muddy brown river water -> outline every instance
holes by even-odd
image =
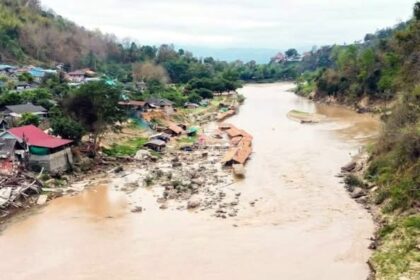
[[[93,279],[142,279],[244,279],[284,279],[365,280],[369,272],[366,262],[370,256],[369,239],[373,234],[374,225],[370,216],[359,204],[350,199],[336,175],[342,166],[348,162],[366,140],[378,131],[378,121],[366,115],[359,115],[342,107],[320,105],[296,96],[288,90],[294,85],[287,83],[261,85],[248,85],[240,90],[247,99],[239,114],[228,121],[254,135],[254,153],[247,166],[247,177],[233,186],[242,193],[238,216],[224,220],[211,217],[206,211],[198,213],[159,209],[152,195],[143,198],[144,213],[130,213],[128,195],[109,188],[106,184],[89,189],[77,196],[56,199],[47,206],[15,219],[0,236],[0,279],[11,280]],[[329,121],[321,124],[303,125],[289,120],[286,115],[292,109],[315,112],[326,115]],[[258,199],[253,208],[249,203]]]

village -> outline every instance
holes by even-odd
[[[236,215],[236,200],[226,203],[223,189],[232,184],[238,178],[245,176],[245,164],[252,152],[252,136],[231,124],[223,123],[226,119],[236,114],[243,99],[235,92],[215,93],[215,98],[203,100],[199,103],[187,102],[180,108],[168,99],[156,97],[145,100],[131,100],[121,93],[121,100],[114,106],[119,106],[126,114],[126,122],[118,124],[119,132],[108,131],[104,137],[97,156],[92,158],[89,152],[90,138],[86,137],[79,142],[53,135],[52,129],[48,127],[50,111],[42,106],[29,103],[7,105],[0,109],[0,219],[24,209],[39,205],[43,205],[53,198],[82,191],[94,174],[114,174],[118,180],[130,174],[126,179],[132,178],[115,188],[125,191],[152,185],[165,186],[158,201],[163,209],[167,207],[167,200],[178,200],[183,205],[178,209],[208,209],[218,206],[214,216],[223,218]],[[0,65],[0,74],[2,78],[2,86],[14,84],[12,91],[19,93],[36,89],[44,78],[51,75],[63,77],[70,88],[93,82],[103,81],[110,86],[115,86],[116,82],[88,69],[84,69],[66,73],[59,66],[56,71],[33,66],[20,68],[8,65]],[[111,151],[141,138],[141,145],[134,145],[134,152],[128,154]],[[28,116],[36,116],[40,123],[22,125],[22,119]],[[232,196],[239,200],[240,193]],[[133,211],[138,211],[141,207],[137,205]],[[22,82],[22,76],[26,77],[27,82]],[[228,206],[233,208],[229,211],[224,209]]]

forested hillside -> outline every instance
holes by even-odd
[[[358,101],[363,97],[368,97],[373,100],[378,99],[392,99],[399,91],[410,88],[419,80],[420,72],[418,60],[419,60],[420,33],[418,21],[415,16],[410,21],[399,24],[393,28],[389,28],[378,31],[374,34],[367,34],[362,42],[348,45],[342,45],[326,46],[309,53],[298,66],[299,71],[304,74],[299,79],[298,93],[306,95],[314,91],[317,98],[322,98],[327,96],[336,98],[340,101],[350,103]],[[416,14],[418,9],[416,5]]]

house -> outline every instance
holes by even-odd
[[[28,73],[33,77],[35,81],[39,83],[45,76],[49,74],[52,75],[56,75],[58,71],[49,69],[44,69],[40,67],[36,67],[30,66],[28,69],[27,73]]]
[[[14,139],[24,148],[24,152],[28,155],[29,168],[35,170],[39,170],[43,168],[48,172],[54,172],[65,171],[69,169],[73,163],[73,159],[70,147],[73,141],[69,140],[54,137],[45,133],[40,129],[32,125],[24,126],[10,129],[0,134],[0,138],[5,140],[10,139]]]
[[[168,121],[167,126],[163,131],[163,132],[172,136],[177,136],[181,135],[184,131],[183,129],[174,123]]]
[[[155,151],[159,152],[163,150],[166,146],[166,142],[158,139],[153,139],[155,140],[151,140],[147,143],[144,146]]]
[[[3,64],[1,64],[0,67],[0,73],[3,73],[8,75],[14,73],[16,71],[17,67],[9,65]]]
[[[46,118],[48,113],[46,109],[44,107],[40,106],[33,105],[32,103],[26,103],[28,104],[12,105],[5,106],[3,113],[4,116],[9,116],[13,119],[17,119],[21,118],[24,113],[28,113],[36,115],[40,117],[41,118]]]
[[[84,82],[85,78],[85,73],[83,71],[79,70],[71,72],[70,71],[67,75],[67,79],[72,83],[80,83]]]
[[[175,111],[173,107],[173,105],[174,103],[166,99],[150,99],[146,101],[145,108],[148,109],[159,109],[165,113],[165,114],[170,115],[174,113]]]
[[[85,82],[86,79],[93,78],[96,76],[96,73],[93,71],[89,69],[81,69],[71,72],[70,71],[67,75],[67,79],[72,83],[80,83]]]
[[[169,142],[171,138],[171,135],[164,133],[158,133],[160,134],[153,135],[149,137],[149,140],[161,140],[165,142]]]
[[[122,101],[118,103],[121,106],[128,109],[136,111],[144,111],[145,106],[146,102],[142,101],[130,100],[126,100],[128,101]]]
[[[19,84],[18,82],[16,86],[15,84],[15,90],[18,91],[22,91],[26,90],[31,89],[31,85],[29,83],[23,82],[19,82]]]
[[[148,99],[145,104],[148,109],[155,109],[159,108],[172,107],[174,103],[166,99]]]
[[[184,108],[191,109],[196,109],[200,107],[201,106],[195,103],[188,102],[184,104]]]

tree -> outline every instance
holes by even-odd
[[[22,96],[18,93],[12,92],[8,92],[10,93],[5,93],[0,96],[0,105],[2,106],[13,105],[17,105],[22,103],[23,101]]]
[[[289,49],[285,52],[285,53],[288,59],[289,58],[294,58],[298,56],[299,55],[297,50],[293,48]]]
[[[26,72],[24,73],[23,73],[18,76],[18,80],[22,82],[25,82],[32,83],[34,79],[33,79],[32,75]]]
[[[150,62],[147,62],[143,63],[139,63],[133,64],[133,80],[138,82],[139,81],[144,81],[146,82],[151,80],[155,80],[159,81],[164,84],[168,82],[169,80],[168,75],[166,71],[162,66],[154,64],[155,63]]]
[[[74,120],[82,125],[85,130],[90,133],[95,149],[98,147],[100,140],[104,133],[109,129],[116,129],[116,123],[125,120],[125,112],[117,105],[121,98],[120,97],[120,90],[117,88],[109,86],[103,81],[86,83],[73,92],[63,103],[65,112]]]
[[[82,125],[68,117],[62,117],[64,116],[53,119],[51,119],[51,127],[53,131],[53,134],[61,136],[63,138],[72,140],[76,142],[79,142],[84,134],[85,131]]]
[[[198,88],[200,89],[195,89],[192,93],[193,98],[196,95],[200,96],[203,99],[208,99],[213,98],[213,92],[211,90],[204,88]]]
[[[37,126],[40,124],[40,120],[39,116],[29,113],[23,113],[21,118],[18,123],[19,126],[29,125],[33,125]]]
[[[417,20],[420,20],[420,2],[416,2],[414,8],[414,15]]]

